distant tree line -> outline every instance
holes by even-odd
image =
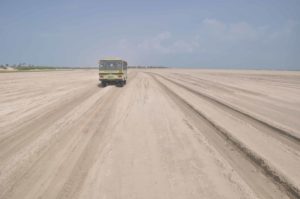
[[[40,69],[38,70],[47,69],[94,69],[98,67],[74,67],[58,66],[42,66],[38,65],[38,66],[32,64],[20,63],[18,64],[11,64],[13,65],[5,64],[0,64],[0,68],[5,69],[10,68],[8,67],[13,68],[19,70],[29,70]]]
[[[34,67],[34,65],[30,64],[22,63],[18,63],[20,64],[11,64],[13,65],[7,64],[0,64],[0,67],[3,68],[7,68],[11,67],[12,68],[27,67]]]
[[[147,68],[145,69],[150,68],[148,69],[155,68],[167,68],[169,67],[161,66],[128,66],[128,68],[138,68],[143,69]]]
[[[29,70],[40,69],[38,70],[47,69],[96,69],[99,67],[75,67],[57,66],[44,66],[29,64],[24,63],[20,63],[18,64],[11,64],[13,65],[5,64],[0,64],[0,68],[5,69],[9,68],[10,67],[19,70]],[[167,68],[169,67],[161,66],[128,66],[128,68],[148,69],[157,68]]]

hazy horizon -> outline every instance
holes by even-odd
[[[223,1],[200,1],[192,0],[183,2],[163,1],[156,0],[148,2],[134,0],[126,1],[98,1],[94,0],[82,1],[52,1],[46,2],[34,0],[24,1],[15,1],[1,0],[0,5],[0,64],[13,64],[24,63],[38,65],[67,66],[96,66],[99,59],[108,56],[118,56],[128,61],[129,65],[146,65],[189,68],[211,68],[296,70],[300,70],[300,2],[296,0],[252,1],[239,1],[235,0]]]

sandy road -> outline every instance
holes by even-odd
[[[173,70],[130,71],[128,84],[122,88],[111,86],[104,88],[98,86],[96,70],[0,74],[0,198],[231,198],[299,198],[300,178],[299,174],[300,162],[300,148],[297,140],[300,130],[297,121],[300,117],[300,73],[245,72]],[[213,97],[214,101],[206,96]]]

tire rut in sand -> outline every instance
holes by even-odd
[[[103,135],[106,129],[107,123],[113,110],[113,106],[116,100],[119,93],[110,96],[103,105],[104,107],[96,109],[97,115],[96,113],[95,118],[90,121],[88,125],[91,125],[89,130],[92,135],[89,139],[84,149],[81,153],[74,166],[66,182],[60,192],[56,198],[74,198],[74,196],[79,190],[87,175],[89,170],[93,165],[93,164],[97,158],[96,156],[101,147],[103,147],[102,139],[104,135]]]
[[[6,192],[10,192],[12,188],[16,186],[16,185],[28,172],[43,156],[57,141],[58,139],[62,138],[68,134],[73,133],[69,130],[76,124],[81,124],[77,121],[84,115],[92,110],[94,111],[91,106],[95,103],[98,103],[103,100],[103,95],[107,93],[109,90],[105,89],[94,93],[93,95],[85,96],[85,99],[75,107],[68,112],[62,117],[56,119],[55,123],[51,123],[49,128],[42,129],[42,134],[37,134],[34,140],[26,145],[21,149],[11,154],[7,154],[6,160],[0,169],[1,170],[0,181],[0,197],[2,197],[1,194],[6,194]]]
[[[192,105],[169,88],[156,77],[161,75],[154,74],[150,74],[153,78],[170,97],[177,104],[192,118],[197,127],[201,128],[205,127],[209,131],[201,131],[213,145],[231,164],[251,187],[254,187],[254,191],[260,190],[262,194],[265,193],[264,198],[272,198],[274,197],[281,198],[285,195],[291,198],[300,198],[299,190],[283,176],[277,173],[266,161],[249,149],[242,143],[231,135],[224,129],[212,121]],[[281,193],[278,195],[275,193]]]
[[[57,120],[61,118],[70,111],[98,90],[100,88],[93,88],[77,95],[74,99],[63,101],[62,103],[56,104],[54,107],[50,106],[47,108],[50,110],[44,113],[38,113],[39,117],[21,125],[17,130],[12,132],[6,137],[0,140],[0,160],[3,160],[8,154],[17,149],[21,149],[23,145],[33,141],[35,137],[41,133],[44,129],[51,125]]]
[[[197,91],[175,81],[165,77],[161,75],[158,75],[162,78],[182,88],[191,92],[208,101],[216,106],[220,107],[227,111],[235,114],[236,115],[249,123],[259,129],[263,129],[262,133],[263,132],[267,132],[280,140],[284,143],[286,143],[294,149],[298,151],[300,150],[300,137],[297,137],[294,132],[289,132],[289,131],[273,125],[254,116],[241,110],[238,108],[221,101],[213,97],[198,91]],[[157,75],[159,74],[154,74]]]
[[[56,197],[57,198],[76,198],[82,187],[81,185],[84,183],[85,179],[88,174],[88,172],[95,162],[97,158],[97,154],[102,151],[102,148],[105,147],[104,139],[105,133],[109,133],[109,129],[107,129],[107,124],[110,119],[111,114],[113,114],[115,110],[114,111],[114,106],[122,92],[126,92],[126,88],[130,85],[137,75],[136,73],[130,73],[130,80],[124,88],[120,88],[120,90],[112,95],[109,96],[105,104],[104,102],[105,107],[101,109],[101,113],[97,117],[90,122],[93,123],[97,123],[93,128],[93,134],[86,145],[85,149],[81,153],[67,180]]]

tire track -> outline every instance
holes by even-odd
[[[24,141],[24,149],[21,151],[13,152],[17,157],[13,157],[8,153],[6,158],[10,158],[6,162],[7,165],[16,165],[11,169],[8,167],[0,168],[0,184],[0,198],[37,198],[45,196],[49,198],[57,198],[59,193],[59,197],[73,196],[74,192],[78,191],[89,169],[93,164],[96,153],[103,144],[101,141],[108,116],[113,109],[113,105],[124,88],[120,89],[112,87],[102,88],[94,88],[85,92],[86,94],[91,91],[90,95],[82,95],[78,96],[79,103],[75,105],[70,111],[62,115],[57,115],[58,125],[50,123],[50,126],[56,126],[55,128],[41,129],[44,135],[36,134],[35,141],[28,143]],[[47,141],[39,138],[48,135]],[[130,79],[134,78],[136,74],[132,72]],[[14,160],[18,160],[18,164],[14,164]],[[28,190],[24,196],[23,190]],[[59,184],[56,182],[64,182],[65,184]],[[50,161],[54,158],[57,161]]]
[[[294,133],[273,125],[254,116],[248,113],[246,113],[238,108],[216,99],[211,96],[208,95],[190,88],[179,83],[175,81],[158,74],[152,73],[153,74],[157,75],[166,80],[176,85],[189,91],[210,102],[216,105],[217,106],[237,115],[245,120],[246,120],[257,128],[263,130],[262,132],[268,132],[283,142],[288,144],[290,146],[299,151],[300,151],[300,137],[299,137],[293,134],[296,134]],[[257,123],[261,125],[259,126],[256,124],[254,123]],[[261,126],[263,126],[263,129],[262,128]],[[268,129],[268,131],[265,130]]]
[[[88,174],[88,172],[93,165],[97,158],[97,152],[102,150],[100,149],[104,147],[105,143],[102,142],[105,132],[107,125],[109,119],[115,102],[120,94],[120,92],[111,94],[104,104],[104,108],[96,109],[99,114],[96,114],[94,119],[89,122],[93,127],[88,130],[91,131],[92,135],[87,142],[84,149],[81,152],[65,183],[56,197],[57,198],[73,198],[79,191],[83,184],[85,179]],[[97,126],[93,125],[93,123],[97,123]],[[47,189],[50,190],[52,189]]]
[[[54,191],[59,188],[56,182],[61,182],[57,178],[70,174],[70,176],[77,175],[69,171],[80,166],[80,170],[76,172],[80,173],[84,170],[86,171],[92,165],[83,165],[86,167],[82,167],[82,163],[86,163],[86,158],[92,156],[91,143],[97,133],[99,137],[101,133],[98,128],[102,125],[104,125],[103,120],[110,109],[103,105],[111,101],[118,91],[117,89],[111,89],[109,93],[97,100],[94,104],[95,108],[91,107],[74,122],[70,129],[67,128],[61,129],[62,133],[60,137],[55,139],[55,143],[49,144],[49,146],[44,148],[35,161],[31,163],[32,166],[27,169],[23,174],[19,176],[19,180],[13,185],[16,190],[23,190],[19,188],[21,187],[32,185],[34,187],[26,187],[32,192],[25,196],[28,198],[34,197],[35,198],[48,195],[49,198],[53,198],[53,195],[58,194]],[[47,182],[47,173],[55,177],[51,179],[46,192],[40,195],[38,185],[34,181],[38,175],[42,176],[41,183]],[[60,151],[57,149],[61,149],[65,155],[63,159],[49,163],[46,163],[50,160],[52,160],[53,156],[60,156]],[[5,198],[19,198],[20,196],[12,190],[10,192],[6,193]],[[90,152],[83,154],[87,150]],[[57,175],[52,175],[54,171]],[[78,181],[85,179],[83,178]]]
[[[102,151],[102,149],[106,144],[103,139],[107,126],[111,114],[113,113],[115,104],[122,92],[126,92],[126,88],[131,84],[137,75],[137,73],[129,73],[130,80],[124,88],[120,89],[120,91],[110,95],[106,102],[104,108],[102,106],[101,110],[101,114],[97,113],[95,118],[91,120],[91,123],[97,123],[97,125],[93,127],[93,134],[86,145],[86,146],[80,155],[66,182],[56,197],[57,198],[76,198],[81,189],[85,179],[88,174],[88,172],[93,165],[97,158],[96,156],[98,151]],[[96,111],[96,112],[100,112],[100,110]]]
[[[194,93],[195,91],[189,88],[186,88],[178,83],[163,77],[160,75],[153,73],[150,74],[160,86],[170,95],[173,100],[178,102],[188,109],[191,112],[198,117],[198,120],[206,121],[206,123],[215,134],[211,134],[205,133],[210,140],[215,139],[221,139],[215,136],[220,136],[224,143],[228,143],[237,151],[248,160],[248,164],[252,164],[256,166],[261,172],[265,177],[269,178],[269,182],[277,186],[279,190],[285,193],[291,198],[300,198],[300,193],[299,189],[292,184],[286,177],[280,174],[262,158],[244,145],[244,144],[234,137],[228,132],[223,128],[208,118],[203,113],[198,110],[192,105],[169,88],[155,76],[159,76],[175,84],[176,85],[186,89]],[[259,173],[256,174],[250,171],[246,171],[253,174],[258,181],[265,181]],[[225,150],[220,141],[218,141],[218,144],[215,144],[216,148],[220,148]],[[241,161],[236,157],[232,155],[229,157],[237,159],[234,161],[239,164],[238,161]],[[237,169],[244,172],[243,169]],[[206,99],[210,99],[210,97],[206,97]],[[227,152],[231,152],[227,148]],[[252,183],[252,187],[253,185],[256,183]],[[221,153],[224,154],[224,151]]]
[[[70,100],[66,100],[61,103],[61,101],[57,104],[48,107],[49,111],[46,112],[39,117],[32,117],[37,119],[29,120],[28,123],[21,124],[16,131],[11,133],[6,137],[0,140],[0,160],[3,161],[3,158],[7,156],[12,151],[16,149],[22,149],[22,147],[25,143],[26,145],[30,142],[34,141],[34,138],[38,135],[46,128],[62,117],[70,111],[75,107],[101,88],[94,87],[90,89],[81,93]],[[40,115],[38,112],[37,115]]]
[[[90,106],[94,103],[98,103],[103,100],[104,95],[99,91],[93,95],[86,99],[76,107],[68,112],[65,116],[60,118],[48,128],[43,130],[43,134],[38,134],[32,142],[28,143],[24,143],[23,149],[16,152],[15,151],[11,154],[7,154],[6,159],[4,164],[0,166],[0,198],[2,197],[1,195],[5,194],[11,191],[15,186],[23,177],[28,171],[31,167],[35,165],[37,161],[41,159],[47,150],[53,146],[57,141],[59,139],[72,132],[70,128],[72,128],[74,123],[80,119],[84,115],[90,111],[94,111]],[[111,91],[106,89],[105,89],[107,91]]]

